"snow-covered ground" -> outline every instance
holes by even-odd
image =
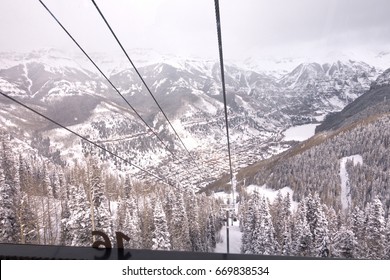
[[[224,203],[226,204],[232,200],[233,196],[230,192],[230,194],[225,192],[217,192],[213,194],[216,199],[221,199],[223,202]]]
[[[283,132],[284,137],[283,141],[303,141],[311,137],[315,134],[315,129],[318,124],[304,124],[306,125],[293,126]]]
[[[347,161],[351,160],[352,161],[354,165],[361,164],[363,164],[363,159],[361,155],[351,155],[353,156],[344,157],[340,159],[340,170],[341,190],[341,201],[343,210],[347,209],[350,205],[351,203],[350,190],[349,177],[348,173],[346,169],[346,165]]]
[[[240,232],[239,225],[239,221],[235,221],[237,222],[233,222],[233,226],[231,226],[231,222],[229,222],[229,253],[241,254],[241,239],[242,233]],[[227,235],[226,228],[226,224],[225,227],[224,225],[219,233],[220,238],[220,242],[216,244],[215,253],[227,253],[227,242],[226,233]]]
[[[292,200],[293,194],[293,190],[289,187],[285,187],[279,190],[275,190],[266,187],[266,185],[261,186],[253,185],[249,185],[246,189],[248,193],[253,193],[254,191],[258,192],[260,196],[264,196],[272,203],[276,197],[278,192],[280,191],[283,197],[285,197],[288,193],[290,194],[291,204],[291,210],[293,210],[297,209],[298,204],[297,202]]]

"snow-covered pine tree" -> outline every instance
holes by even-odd
[[[207,222],[206,233],[206,252],[212,252],[213,250],[216,246],[216,236],[215,223],[215,219],[214,214],[210,212]]]
[[[172,217],[173,206],[176,198],[175,199],[175,194],[172,188],[168,187],[167,186],[166,195],[164,196],[164,200],[162,201],[163,205],[163,208],[167,218],[168,223],[169,225]]]
[[[328,226],[330,242],[332,243],[332,241],[334,237],[338,231],[339,230],[338,225],[338,217],[336,213],[336,212],[332,206],[329,207],[324,204],[323,207],[325,216],[328,222]]]
[[[213,198],[208,197],[205,192],[197,196],[198,210],[199,229],[200,233],[200,243],[202,244],[203,250],[203,251],[207,252],[211,252],[213,247],[211,246],[210,245],[208,234],[210,228],[209,227],[209,217],[212,212],[212,205],[211,201]],[[214,234],[215,232],[215,226],[214,228]]]
[[[69,185],[66,181],[62,172],[60,172],[58,178],[59,176],[60,192],[60,197],[59,197],[61,204],[61,215],[60,213],[61,223],[60,227],[61,229],[60,240],[60,244],[65,246],[71,239],[71,237],[67,227],[66,224],[70,216],[69,203],[70,192],[69,189]]]
[[[188,218],[189,226],[189,232],[192,250],[193,251],[204,251],[204,249],[201,238],[199,226],[199,215],[198,217],[199,210],[197,198],[194,191],[192,190],[188,192],[187,193],[187,205],[186,210]]]
[[[138,207],[134,198],[131,194],[130,196],[126,198],[126,214],[125,218],[124,233],[130,238],[129,242],[128,240],[129,248],[136,249],[141,249],[143,244],[142,243],[142,235],[140,227],[140,219],[138,215],[137,207]]]
[[[115,226],[115,230],[126,234],[126,227],[125,222],[127,211],[126,203],[126,199],[123,196],[125,195],[122,193],[120,193],[120,197],[119,195],[118,201],[116,213],[117,213],[116,217]]]
[[[160,200],[158,199],[155,206],[154,213],[154,228],[152,242],[153,242],[152,249],[155,250],[170,250],[171,248],[170,239],[170,235],[168,231],[168,227],[166,217],[161,204]]]
[[[122,232],[131,239],[123,245],[132,249],[137,249],[142,248],[142,243],[141,234],[139,226],[139,221],[137,208],[133,194],[132,189],[126,189],[126,185],[123,190],[120,194],[117,211],[116,231]]]
[[[153,210],[154,210],[148,197],[144,196],[143,198],[142,196],[142,203],[140,206],[139,213],[140,227],[142,234],[141,236],[142,240],[142,247],[145,249],[151,249],[153,244],[152,243],[152,235],[154,228],[153,214]]]
[[[129,174],[126,174],[125,178],[124,189],[123,187],[124,193],[124,197],[127,198],[131,196],[132,190],[133,190],[132,185],[131,179]]]
[[[28,171],[28,166],[26,162],[23,158],[21,154],[19,154],[18,163],[18,171],[20,186],[20,191],[22,191],[27,192],[29,188],[29,178],[31,175]]]
[[[67,232],[63,235],[71,239],[64,240],[65,245],[76,246],[85,246],[87,247],[92,246],[92,227],[90,213],[90,204],[87,198],[83,187],[70,186],[69,201],[68,199],[69,218],[62,218],[62,229]]]
[[[353,232],[356,239],[357,244],[355,250],[355,258],[366,258],[367,249],[367,245],[365,237],[366,231],[366,223],[365,214],[363,210],[361,210],[357,205],[352,212],[351,223],[351,229]]]
[[[368,209],[367,218],[366,243],[367,241],[367,257],[371,259],[380,259],[384,257],[385,243],[385,227],[384,212],[382,204],[379,198],[377,196],[373,201]]]
[[[51,183],[51,187],[53,195],[53,196],[55,199],[59,199],[60,197],[60,185],[59,178],[58,174],[56,170],[54,170],[54,171],[51,175],[50,181]]]
[[[259,207],[258,206],[259,200],[260,200],[257,192],[255,192],[251,198],[246,201],[245,213],[242,214],[244,219],[241,241],[241,253],[246,254],[255,254],[254,241],[253,243],[255,237],[254,234],[256,227],[258,216]]]
[[[11,150],[5,135],[1,138],[0,149],[1,156],[0,165],[0,238],[0,242],[7,243],[18,243],[20,240],[20,225],[17,217],[18,209],[18,205],[20,205],[20,185],[15,180],[16,176],[15,163],[11,154]]]
[[[104,192],[104,186],[102,182],[101,175],[102,172],[100,167],[98,165],[96,159],[92,159],[90,174],[90,183],[91,197],[92,209],[93,213],[91,213],[92,223],[94,230],[98,230],[103,232],[109,236],[112,236],[112,221],[109,207],[108,200]]]
[[[275,234],[276,241],[280,244],[282,244],[283,238],[284,224],[286,219],[284,205],[283,197],[280,191],[278,191],[275,199],[271,205],[270,210],[273,226],[274,226]]]
[[[18,213],[18,217],[20,226],[20,243],[25,244],[37,244],[38,240],[37,225],[37,218],[36,213],[33,212],[30,203],[29,198],[26,192],[21,192],[21,196],[20,205]]]
[[[385,254],[384,258],[386,259],[390,259],[390,213],[388,213],[387,221],[386,225],[385,234]]]
[[[38,237],[37,228],[37,215],[32,209],[28,192],[29,191],[29,176],[28,167],[23,157],[19,153],[18,160],[18,165],[16,177],[16,184],[20,186],[19,207],[17,207],[17,216],[18,222],[20,226],[20,243],[25,244],[38,244],[37,235]]]
[[[344,227],[343,227],[335,234],[332,247],[332,256],[338,258],[355,258],[355,251],[357,243],[356,240],[355,236],[352,230],[350,230]]]
[[[330,250],[330,243],[329,236],[328,225],[318,193],[315,193],[314,196],[309,195],[306,199],[306,205],[307,213],[306,215],[312,237],[313,249],[314,256],[319,257],[328,257]]]
[[[69,230],[69,226],[67,224],[70,218],[71,212],[70,214],[69,203],[69,199],[67,199],[61,202],[61,215],[60,234],[60,245],[64,246],[69,245],[72,238],[71,234]]]
[[[294,255],[294,251],[291,233],[291,222],[290,217],[287,217],[285,221],[284,222],[284,228],[282,238],[283,236],[282,243],[280,244],[281,250],[280,248],[281,255],[286,256],[292,256]]]
[[[269,209],[269,203],[264,196],[262,197],[258,208],[256,221],[255,225],[255,229],[253,233],[252,241],[254,248],[254,253],[264,255],[273,255],[279,252],[279,245],[275,237],[275,231],[273,225],[272,220]]]
[[[57,234],[57,226],[55,221],[56,219],[56,210],[53,191],[49,176],[49,172],[46,165],[44,163],[43,168],[43,174],[44,178],[42,184],[42,190],[44,195],[41,199],[45,202],[42,208],[44,209],[44,225],[43,225],[45,233],[45,244],[49,244],[52,245],[56,244]]]
[[[321,209],[322,209],[322,205],[319,205],[320,209],[318,212],[317,225],[315,229],[315,236],[314,240],[315,252],[317,257],[329,257],[330,251],[330,243],[328,227],[328,223],[324,213]]]
[[[299,256],[312,256],[313,248],[312,235],[310,231],[310,227],[307,221],[306,206],[305,201],[301,201],[298,206],[297,212],[295,214],[295,222],[293,236],[293,249],[295,253]]]
[[[172,211],[171,230],[171,242],[173,250],[184,251],[190,251],[192,250],[189,232],[189,224],[188,219],[183,200],[183,196],[181,192],[177,192],[176,197]]]
[[[240,202],[238,208],[238,220],[240,221],[239,226],[241,232],[243,232],[245,223],[247,207],[248,206],[247,199],[245,196],[241,196],[240,198]]]
[[[290,194],[288,191],[286,195],[283,199],[283,213],[284,217],[290,217],[291,215],[291,199]]]

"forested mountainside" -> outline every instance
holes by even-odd
[[[321,124],[316,127],[316,132],[320,132],[326,130],[334,130],[344,125],[352,123],[366,118],[374,114],[389,112],[390,110],[389,102],[390,98],[390,68],[382,74],[372,83],[369,91],[359,97],[353,102],[347,105],[344,109],[339,112],[329,114]]]
[[[212,198],[204,195],[197,195],[192,191],[185,191],[161,184],[144,184],[134,181],[129,177],[114,176],[93,156],[85,159],[86,164],[67,167],[51,163],[46,157],[40,156],[24,144],[4,133],[1,138],[0,187],[0,243],[41,244],[75,246],[93,246],[92,229],[106,233],[115,247],[115,232],[121,232],[130,238],[125,244],[125,248],[132,248],[211,252],[215,246],[217,232],[221,226],[222,221],[219,210],[219,203]]]
[[[321,199],[336,209],[341,209],[341,201],[340,197],[341,189],[340,169],[342,165],[342,158],[358,155],[362,157],[362,163],[353,165],[352,161],[347,161],[346,166],[350,182],[352,207],[356,206],[363,207],[377,195],[382,198],[387,209],[390,205],[390,188],[389,184],[390,174],[389,170],[390,158],[387,152],[389,147],[390,135],[388,128],[390,124],[390,114],[383,114],[372,119],[341,129],[336,132],[323,132],[317,135],[280,156],[276,156],[274,159],[259,165],[254,180],[258,185],[266,184],[269,188],[278,189],[288,186],[294,190],[294,199],[299,201],[305,196],[314,191],[319,192]]]
[[[218,65],[209,61],[166,62],[142,65],[141,71],[196,160],[201,163],[202,170],[198,170],[152,102],[132,70],[106,66],[110,78],[134,105],[166,146],[176,154],[176,159],[155,139],[142,121],[130,110],[101,77],[60,53],[48,51],[13,57],[9,54],[0,56],[3,65],[0,71],[0,91],[32,107],[105,148],[99,149],[39,117],[2,96],[0,105],[1,143],[0,182],[1,242],[90,246],[93,241],[91,232],[94,228],[107,234],[114,244],[115,232],[122,232],[131,239],[124,246],[132,248],[214,252],[227,203],[204,193],[194,194],[227,171],[228,163],[221,154],[226,147]],[[386,223],[390,205],[389,174],[389,147],[388,74],[365,63],[349,60],[323,64],[315,63],[300,64],[292,71],[276,77],[230,65],[226,67],[229,119],[235,168],[238,172],[238,215],[242,232],[241,253],[323,257],[362,258],[389,258],[390,221]],[[304,142],[284,141],[283,131],[293,125],[317,123],[328,113],[343,109],[349,103],[344,112],[327,117],[324,125],[315,136]],[[292,189],[292,197],[279,195],[272,201],[255,192],[248,192],[245,187],[250,183],[275,190]],[[132,166],[130,161],[168,181],[171,186],[162,185]],[[103,149],[125,158],[127,162],[113,157]],[[277,155],[295,143],[294,147]]]
[[[288,198],[284,198],[279,194],[276,200],[270,204],[258,194],[247,197],[241,208],[243,228],[243,253],[288,254],[303,256],[390,259],[390,156],[388,152],[390,143],[390,107],[388,101],[383,97],[388,95],[389,89],[387,83],[373,83],[372,89],[347,106],[341,113],[333,115],[342,118],[336,125],[333,119],[332,130],[319,132],[314,136],[283,153],[244,169],[238,174],[242,184],[248,182],[276,190],[280,190],[287,187],[293,190],[292,200],[299,203],[292,213]],[[244,198],[246,186],[242,186],[242,190]],[[383,76],[377,80],[384,81]],[[348,118],[343,118],[348,113]]]
[[[228,170],[227,161],[220,155],[226,144],[223,114],[223,102],[219,67],[217,62],[171,56],[162,59],[151,60],[156,54],[145,53],[135,58],[141,74],[192,155],[187,153],[133,70],[127,62],[99,54],[91,55],[120,92],[159,136],[164,144],[157,139],[104,78],[81,55],[71,55],[52,49],[23,53],[0,53],[0,90],[19,100],[123,157],[144,168],[149,169],[160,176],[167,177],[171,174],[179,174],[182,186],[202,188]],[[286,149],[292,145],[288,142],[283,143],[283,131],[291,126],[321,121],[325,114],[339,110],[369,89],[370,85],[382,71],[364,62],[345,59],[320,64],[316,62],[298,63],[293,70],[273,75],[266,72],[257,71],[227,63],[225,72],[231,142],[237,168],[241,168]],[[68,162],[77,161],[80,155],[87,156],[92,148],[72,135],[61,130],[1,96],[0,125],[21,140],[34,138],[49,142],[51,150],[59,150],[60,155]],[[110,157],[105,153],[99,152],[100,159],[112,162],[112,166],[143,180],[148,179],[147,175]],[[164,146],[168,147],[176,156],[167,151]],[[177,164],[178,157],[184,164]],[[200,173],[199,166],[203,167]]]
[[[240,171],[238,175],[239,183],[239,217],[242,234],[241,253],[317,257],[384,259],[390,259],[390,192],[389,185],[390,173],[389,168],[390,158],[388,153],[390,136],[388,128],[390,124],[390,111],[386,114],[377,114],[367,119],[331,132],[323,132],[285,152]],[[279,190],[278,195],[271,202],[262,191],[263,188]],[[260,186],[250,193],[245,184],[253,183]],[[281,191],[287,189],[293,190],[293,195],[281,195]],[[256,176],[246,178],[251,173]]]
[[[258,254],[325,258],[352,258],[375,259],[390,259],[390,218],[386,221],[382,203],[378,196],[368,203],[364,209],[357,207],[347,213],[337,212],[331,207],[322,202],[317,192],[308,195],[301,199],[298,205],[291,211],[291,201],[289,195],[282,196],[280,192],[272,203],[264,197],[255,192],[250,197],[243,195],[240,205],[240,216],[242,235],[241,253]]]

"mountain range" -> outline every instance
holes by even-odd
[[[185,144],[192,156],[185,151],[135,72],[125,60],[101,54],[95,54],[91,56],[123,96],[137,111],[175,155],[168,152],[111,86],[82,56],[51,49],[24,53],[0,53],[0,90],[34,108],[42,113],[113,152],[154,173],[187,186],[202,188],[219,178],[228,171],[226,140],[219,62],[210,60],[180,58],[173,56],[160,56],[154,52],[137,50],[136,64],[142,76]],[[295,142],[283,140],[283,133],[288,127],[324,121],[317,131],[335,127],[349,117],[350,113],[327,114],[346,109],[362,111],[362,105],[353,105],[353,101],[364,103],[372,97],[363,94],[367,92],[377,96],[389,82],[389,72],[362,61],[343,58],[325,63],[313,62],[298,63],[292,71],[281,70],[267,71],[254,70],[253,65],[226,63],[225,76],[230,134],[232,144],[233,166],[235,171],[290,148]],[[43,119],[1,97],[0,108],[0,127],[38,153],[52,155],[58,150],[62,164],[74,164],[82,161],[84,155],[94,152],[113,170],[129,172],[139,179],[148,179],[148,175],[109,156]],[[45,139],[50,139],[49,144],[42,148]]]

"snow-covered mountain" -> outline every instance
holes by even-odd
[[[71,55],[50,49],[25,54],[7,53],[0,54],[0,88],[2,92],[14,96],[45,114],[121,156],[157,174],[169,177],[172,181],[179,177],[183,184],[202,187],[228,170],[226,158],[226,141],[219,65],[216,61],[182,58],[167,55],[161,56],[154,52],[139,50],[134,52],[134,61],[143,77],[196,161],[196,165],[192,162],[134,71],[124,59],[100,54],[92,54],[93,58],[127,100],[176,155],[176,159],[170,154],[100,74],[81,55]],[[295,69],[282,75],[268,71],[254,71],[252,67],[226,65],[225,74],[231,138],[235,170],[288,148],[292,143],[283,143],[281,132],[294,125],[314,122],[327,113],[339,110],[369,89],[371,83],[382,71],[362,62],[348,60],[320,64],[315,62],[297,65]],[[53,149],[60,149],[62,157],[70,162],[80,158],[80,153],[86,154],[92,148],[78,139],[1,97],[0,114],[2,128],[22,139],[37,133],[50,138]],[[101,158],[108,160],[110,166],[130,171],[140,178],[147,176],[110,158],[100,151]],[[25,129],[23,133],[19,130],[21,126]],[[179,165],[177,158],[182,161]]]
[[[329,110],[336,108],[341,109],[351,101],[357,98],[363,92],[369,89],[371,82],[378,76],[378,70],[364,62],[359,62],[350,60],[346,61],[339,61],[321,64],[317,63],[305,63],[301,64],[290,73],[284,76],[280,81],[283,86],[295,93],[311,98],[318,99],[320,109],[329,108]]]
[[[388,71],[384,71],[372,84],[370,89],[339,112],[328,116],[318,128],[314,136],[288,150],[240,170],[237,175],[238,186],[248,186],[253,184],[274,190],[280,190],[286,188],[291,188],[293,192],[293,200],[302,202],[309,193],[318,193],[320,198],[331,208],[344,215],[343,219],[348,222],[354,219],[355,212],[368,207],[372,202],[376,200],[383,204],[384,213],[388,216],[390,174],[389,169],[390,158],[388,154],[390,134],[388,129],[390,122],[390,91]],[[227,175],[209,186],[209,190],[222,189],[228,185]]]
[[[390,102],[389,104],[390,96],[390,68],[378,76],[376,80],[372,82],[369,90],[349,104],[342,110],[328,115],[320,125],[316,127],[316,132],[327,130],[334,130],[352,123],[366,119],[373,115],[378,115],[386,113],[390,110]]]

